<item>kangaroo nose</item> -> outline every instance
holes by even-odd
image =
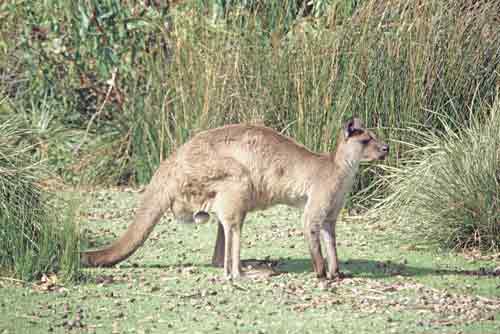
[[[382,151],[388,153],[389,151],[389,146],[387,145],[382,145],[381,150]]]

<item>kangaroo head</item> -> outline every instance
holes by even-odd
[[[345,156],[345,159],[353,161],[364,161],[383,160],[388,154],[389,150],[389,146],[379,141],[372,132],[364,128],[360,119],[358,118],[352,118],[345,124],[344,129],[342,145],[342,152]]]

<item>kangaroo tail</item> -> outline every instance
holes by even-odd
[[[156,174],[144,193],[141,204],[135,215],[135,220],[128,228],[124,235],[122,236],[108,247],[98,250],[85,251],[80,254],[80,261],[83,266],[90,267],[109,267],[124,260],[133,254],[146,240],[166,210],[170,205],[170,200],[164,184],[161,183],[162,179],[161,172]]]

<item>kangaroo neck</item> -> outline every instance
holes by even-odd
[[[354,177],[358,171],[359,169],[359,164],[360,164],[359,160],[354,160],[342,157],[338,158],[337,157],[334,161],[335,166],[339,174],[343,176],[344,177]]]
[[[351,190],[354,179],[359,169],[360,160],[356,158],[353,153],[345,149],[344,145],[341,143],[335,153],[331,156],[331,160],[333,164],[333,169],[335,174],[335,178],[340,189],[341,189],[345,192],[349,192]]]

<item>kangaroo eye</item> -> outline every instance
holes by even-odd
[[[367,145],[371,140],[371,138],[367,139],[365,139],[360,142],[364,145]]]

